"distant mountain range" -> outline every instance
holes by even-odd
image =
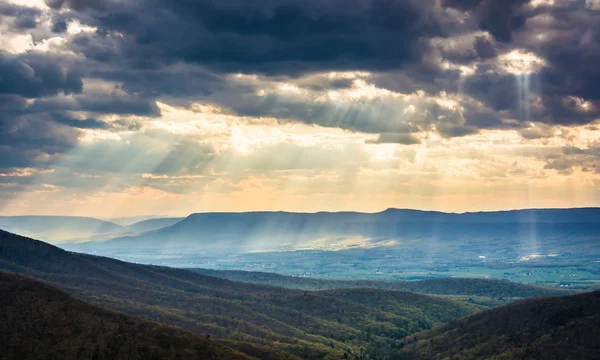
[[[58,242],[87,238],[104,234],[123,232],[123,227],[112,222],[86,217],[46,216],[7,216],[5,217],[0,217],[0,229],[20,234],[26,236],[31,236],[49,241]]]
[[[58,244],[68,250],[115,257],[130,261],[187,266],[196,262],[195,256],[211,256],[216,259],[238,254],[262,252],[282,252],[298,250],[322,250],[389,249],[394,257],[413,267],[426,261],[449,264],[474,263],[480,259],[487,261],[517,262],[534,259],[552,262],[569,261],[596,261],[600,259],[600,208],[579,208],[575,209],[536,209],[462,214],[398,209],[390,209],[377,213],[339,212],[300,213],[280,212],[216,213],[197,213],[184,218],[156,218],[141,221],[125,226],[103,220],[81,217],[35,216],[0,217],[0,229]]]
[[[532,254],[550,255],[575,253],[583,256],[596,257],[600,252],[600,248],[596,245],[600,237],[600,208],[583,208],[579,209],[539,209],[457,214],[411,210],[391,209],[378,213],[328,212],[310,213],[265,212],[235,213],[204,213],[194,214],[173,224],[153,230],[115,238],[100,244],[90,243],[71,248],[78,251],[104,253],[109,250],[140,251],[183,251],[188,252],[215,251],[233,252],[278,251],[309,249],[335,250],[353,248],[388,247],[410,251],[443,254],[456,253],[473,258],[483,254],[489,258],[517,259]]]
[[[147,219],[127,225],[121,225],[110,221],[87,217],[65,216],[45,216],[33,215],[31,216],[0,216],[0,229],[23,235],[37,238],[55,243],[90,241],[102,241],[126,234],[134,234],[141,233],[158,229],[175,224],[184,218],[161,218]]]
[[[127,226],[140,222],[147,220],[167,218],[173,218],[168,216],[154,215],[148,215],[146,216],[139,216],[125,217],[103,218],[101,219],[123,226]]]

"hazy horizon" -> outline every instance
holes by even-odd
[[[71,214],[47,214],[41,213],[7,214],[0,213],[0,216],[12,217],[27,216],[46,216],[50,217],[55,216],[59,217],[63,216],[84,217],[95,218],[108,221],[112,220],[141,218],[144,219],[171,218],[184,218],[193,214],[216,213],[237,213],[241,214],[246,213],[297,213],[306,214],[329,213],[357,213],[374,214],[383,212],[389,210],[400,210],[430,212],[438,212],[450,214],[458,214],[496,212],[524,211],[537,210],[563,210],[586,209],[600,209],[600,206],[585,206],[583,207],[544,207],[522,208],[504,208],[480,210],[468,211],[447,211],[431,209],[406,208],[396,207],[392,207],[374,211],[345,210],[333,211],[326,210],[308,211],[272,210],[266,210],[222,211],[201,211],[176,214],[137,214],[129,216],[94,216],[82,214],[73,215]]]

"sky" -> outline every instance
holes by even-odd
[[[196,212],[275,210],[311,212],[347,210],[373,212],[395,207],[458,212],[538,207],[579,207],[600,206],[600,0],[51,0],[0,0],[0,215],[40,214],[109,217],[157,214],[179,216]]]

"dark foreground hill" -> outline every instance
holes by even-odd
[[[88,304],[44,283],[21,276],[0,271],[0,342],[0,359],[6,360],[63,359],[67,360],[84,359],[108,360],[119,359],[224,359],[250,359],[250,357],[209,339],[205,336],[192,334],[182,330],[142,320],[113,312]]]
[[[530,299],[480,313],[435,330],[408,337],[396,355],[402,359],[501,359],[505,360],[520,359],[545,359],[549,360],[576,359],[600,359],[600,291],[564,297]]]
[[[227,345],[247,354],[260,354],[259,358],[268,359],[271,353],[285,353],[305,359],[319,359],[354,358],[374,343],[389,343],[411,334],[467,316],[481,309],[477,306],[415,293],[378,289],[337,290],[324,292],[301,291],[261,285],[234,282],[178,269],[132,264],[107,258],[71,253],[45,243],[0,231],[0,269],[23,274],[50,282],[85,300],[118,311],[171,325],[179,326],[194,333],[208,334],[214,339],[227,339]]]
[[[521,298],[551,296],[563,296],[573,294],[567,290],[539,287],[502,280],[466,278],[443,278],[404,282],[398,281],[354,280],[333,280],[288,276],[271,273],[233,270],[216,270],[195,268],[190,270],[202,274],[221,278],[236,281],[306,290],[328,290],[344,288],[371,288],[408,291],[427,294],[477,296],[497,298]]]

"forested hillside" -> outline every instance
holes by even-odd
[[[575,359],[600,359],[600,291],[572,296],[534,299],[530,299],[480,313],[435,330],[408,337],[394,356],[403,359],[453,359],[457,360],[478,359],[501,359],[505,360],[520,359],[546,359],[550,360]]]
[[[467,278],[442,278],[408,282],[394,281],[359,280],[332,280],[287,276],[270,273],[232,270],[222,270],[200,269],[195,268],[190,270],[202,274],[235,281],[278,286],[289,288],[307,290],[328,290],[344,288],[372,288],[407,291],[430,294],[449,295],[481,296],[486,297],[521,298],[547,296],[563,296],[573,293],[565,290],[540,287],[499,280]]]
[[[348,357],[360,358],[374,342],[390,343],[407,335],[467,316],[482,308],[475,305],[424,295],[399,291],[371,289],[367,292],[361,289],[323,292],[303,291],[260,285],[234,282],[178,269],[133,264],[106,258],[70,253],[45,243],[0,231],[0,269],[16,272],[48,281],[83,299],[108,308],[167,324],[180,326],[194,333],[207,334],[214,338],[231,340],[229,345],[246,352],[254,345],[270,351],[282,351],[306,359],[330,359]]]
[[[216,342],[205,336],[192,334],[179,329],[137,319],[100,308],[76,299],[65,293],[44,283],[21,276],[0,271],[0,359],[12,360],[57,359],[71,360],[80,359],[108,360],[119,359],[215,359],[251,359],[250,357]]]

